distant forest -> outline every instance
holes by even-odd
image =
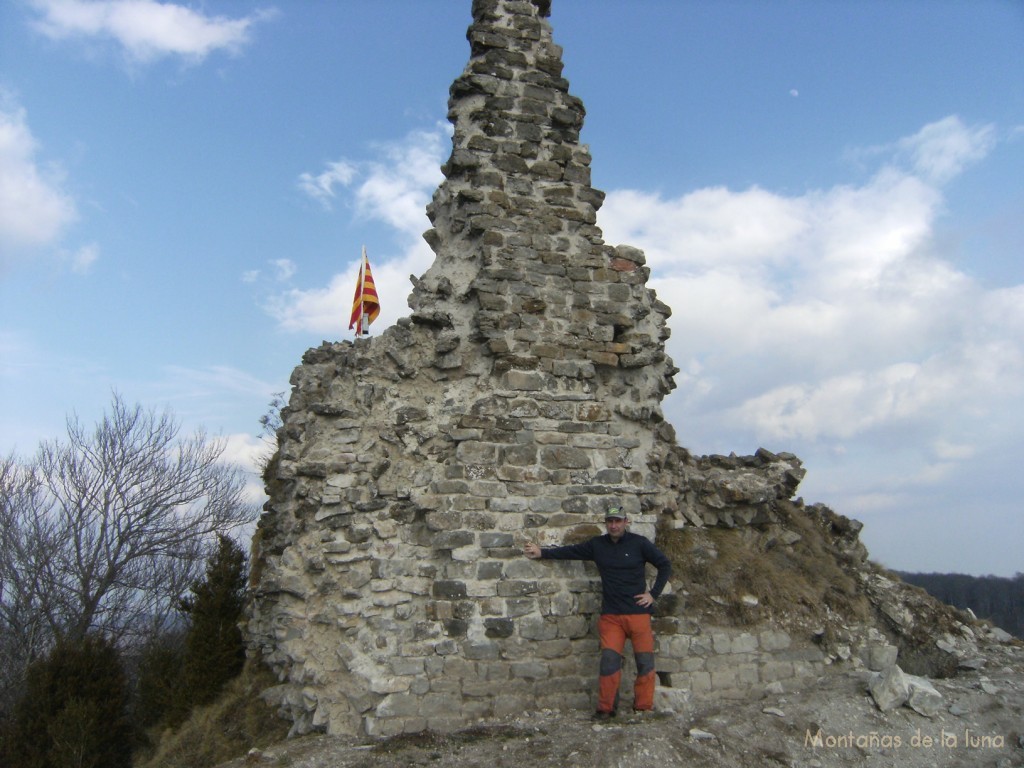
[[[921,587],[941,601],[959,608],[972,610],[979,619],[985,619],[1019,638],[1024,639],[1024,573],[1018,573],[1012,578],[989,576],[978,577],[960,574],[918,573],[896,572],[904,582]]]

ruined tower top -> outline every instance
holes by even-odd
[[[545,360],[561,359],[559,370],[588,378],[599,368],[624,370],[656,365],[662,370],[647,382],[654,390],[642,393],[658,400],[672,387],[672,368],[664,353],[666,307],[644,288],[648,273],[642,252],[632,248],[613,249],[605,245],[595,217],[605,195],[590,185],[590,153],[579,141],[585,111],[581,101],[569,93],[569,83],[562,75],[562,49],[554,44],[546,18],[551,4],[516,0],[479,0],[473,5],[474,21],[467,34],[472,54],[466,69],[451,87],[449,118],[454,125],[453,150],[443,169],[446,177],[427,209],[434,227],[424,235],[437,255],[434,264],[416,284],[410,300],[415,322],[462,331],[483,342],[500,367],[542,371]]]

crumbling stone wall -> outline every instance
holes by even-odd
[[[773,504],[791,497],[803,472],[796,457],[762,452],[753,457],[692,457],[679,446],[659,407],[676,371],[665,351],[670,310],[646,285],[649,273],[641,250],[605,244],[595,218],[604,195],[590,186],[590,152],[578,141],[585,110],[562,76],[561,49],[552,41],[546,3],[527,0],[474,0],[468,66],[452,86],[448,115],[454,126],[453,149],[428,211],[433,227],[424,235],[437,256],[429,271],[412,283],[411,314],[375,338],[327,344],[307,352],[293,375],[277,453],[266,471],[269,500],[254,540],[252,600],[247,630],[250,651],[277,671],[283,683],[273,694],[301,732],[317,729],[337,734],[383,734],[459,727],[474,719],[541,707],[591,707],[596,649],[592,620],[599,607],[596,573],[585,563],[530,562],[519,554],[527,538],[554,545],[602,532],[597,522],[612,504],[625,508],[639,531],[653,537],[658,519],[694,525],[771,523]],[[663,668],[712,685],[714,671],[672,657],[693,655],[701,642],[665,639]],[[750,653],[785,651],[760,642]]]

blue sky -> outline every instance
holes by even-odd
[[[552,22],[572,91],[588,107],[583,136],[593,154],[593,184],[609,195],[598,217],[607,241],[644,248],[658,295],[674,309],[669,350],[681,372],[664,408],[682,443],[696,453],[792,450],[809,469],[800,494],[865,522],[864,540],[875,560],[896,569],[1011,575],[1024,569],[1024,474],[1017,467],[1024,443],[1024,3],[1009,0],[764,2],[554,0]],[[448,153],[447,89],[468,60],[469,0],[324,2],[14,0],[0,5],[0,308],[0,451],[32,452],[40,440],[60,436],[68,412],[93,422],[118,390],[128,401],[172,409],[184,423],[226,438],[231,457],[251,463],[261,451],[258,420],[309,346],[344,338],[361,245],[366,245],[383,305],[375,333],[408,313],[409,275],[423,274],[433,257],[420,235],[429,226],[424,211]]]

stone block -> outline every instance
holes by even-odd
[[[738,682],[737,670],[731,668],[727,668],[710,672],[711,682],[711,687],[717,691],[721,691],[737,688]]]
[[[526,581],[506,580],[498,583],[496,589],[498,595],[502,597],[521,597],[539,592],[538,582],[534,581]]]
[[[530,371],[511,370],[505,373],[503,383],[506,388],[511,390],[526,391],[542,391],[545,387],[546,382],[544,374],[538,372]]]
[[[563,658],[569,656],[573,653],[574,647],[572,643],[566,639],[560,638],[558,639],[540,641],[536,643],[536,657],[543,660]]]
[[[456,562],[463,563],[471,566],[480,561],[480,558],[488,554],[474,544],[467,547],[458,547],[452,550],[452,560]],[[479,596],[482,595],[491,595],[495,594],[495,589],[494,585],[489,585],[482,590],[478,588],[468,594]]]
[[[493,716],[497,718],[507,717],[522,714],[524,710],[524,702],[522,698],[518,696],[503,695],[494,697],[491,702]]]
[[[943,710],[945,701],[942,696],[928,680],[922,677],[910,675],[905,675],[909,692],[906,704],[916,712],[927,717],[933,717]]]
[[[480,547],[485,548],[510,547],[514,545],[514,538],[511,533],[493,532],[482,532],[479,537],[479,543]]]
[[[760,670],[761,682],[769,682],[792,679],[795,675],[795,671],[792,663],[783,661],[767,661],[761,664]]]
[[[497,660],[500,655],[499,648],[495,643],[467,642],[463,644],[462,649],[465,658],[473,660]]]
[[[547,569],[545,565],[540,562],[521,557],[504,563],[504,574],[507,579],[514,580],[520,579],[533,580],[541,576],[547,575]]]
[[[578,448],[567,446],[545,446],[540,453],[540,464],[549,469],[574,469],[589,468],[591,464],[590,455],[588,451]]]
[[[610,410],[605,405],[597,403],[582,403],[577,406],[576,413],[576,418],[580,421],[587,422],[606,421],[610,420],[612,415]]]
[[[758,665],[753,663],[745,663],[739,665],[735,668],[738,683],[743,686],[752,686],[756,684],[760,681]]]
[[[862,649],[861,658],[867,668],[872,671],[881,672],[895,665],[897,661],[898,651],[897,647],[889,644],[874,643],[867,646]]]
[[[587,636],[590,632],[590,620],[581,616],[567,616],[557,619],[558,632],[558,636],[573,639],[577,639]]]
[[[459,443],[456,449],[456,458],[461,462],[465,464],[482,464],[491,465],[495,463],[497,458],[497,446],[491,443],[472,440],[469,440]]]
[[[404,733],[404,720],[400,718],[386,717],[368,717],[364,719],[364,727],[368,736],[375,738],[387,738],[399,735]]]
[[[712,690],[712,679],[710,673],[699,671],[690,673],[687,677],[688,687],[692,692],[706,692]]]
[[[716,632],[711,634],[711,643],[714,653],[719,654],[728,654],[732,652],[733,644],[733,638],[731,634],[720,632]]]
[[[531,614],[537,611],[537,598],[517,598],[510,598],[505,601],[505,613],[510,617],[522,616]]]
[[[474,496],[484,497],[489,499],[503,497],[508,495],[508,490],[507,486],[504,482],[476,480],[469,483],[468,492]]]
[[[452,549],[469,545],[474,544],[476,540],[476,536],[473,532],[461,530],[454,530],[450,531],[442,531],[434,535],[431,544],[434,549]]]
[[[869,690],[876,704],[881,711],[888,711],[903,705],[908,700],[910,692],[907,680],[901,669],[893,664],[888,670],[875,676],[869,684]]]
[[[386,696],[377,707],[375,712],[377,719],[415,716],[421,714],[421,703],[425,697],[417,696],[406,693],[393,693]]]
[[[825,659],[824,653],[818,648],[805,647],[807,648],[792,648],[775,654],[778,659],[787,661],[813,663],[823,663]]]
[[[714,672],[725,670],[733,670],[739,667],[739,657],[731,654],[722,654],[708,657],[704,660],[707,671]]]
[[[509,618],[488,618],[484,620],[485,631],[485,635],[490,638],[502,638],[509,637],[513,634],[514,628],[513,620]]]
[[[791,638],[789,634],[781,630],[765,630],[760,633],[758,637],[761,649],[765,651],[771,652],[788,649],[791,644]]]
[[[500,463],[507,464],[520,467],[534,465],[537,461],[538,450],[536,444],[527,444],[502,446],[500,454]]]
[[[492,682],[484,680],[467,680],[462,682],[461,691],[463,697],[478,698],[487,697],[493,693],[494,687]]]
[[[432,595],[437,598],[450,599],[464,598],[467,596],[466,583],[459,581],[453,581],[439,580],[434,582],[432,589]]]
[[[576,601],[571,595],[563,592],[559,592],[551,597],[548,602],[548,608],[546,612],[552,616],[580,618],[586,621],[583,617],[577,616]]]
[[[678,635],[666,636],[656,628],[656,630],[663,655],[681,659],[689,654],[690,647],[690,637],[683,635]]]
[[[448,500],[447,502],[451,509],[460,512],[466,512],[483,511],[488,508],[489,497],[456,496]]]
[[[534,641],[555,639],[558,635],[558,629],[556,621],[537,616],[526,616],[518,619],[518,633],[521,638]]]
[[[443,663],[443,673],[446,678],[456,680],[477,678],[477,663],[466,658],[462,657],[447,657]]]
[[[503,563],[495,561],[477,562],[477,567],[476,578],[482,580],[496,580],[501,578],[503,574]]]
[[[434,511],[427,514],[425,520],[428,529],[432,531],[440,531],[453,530],[462,526],[462,516],[460,513],[451,511],[439,512]]]
[[[735,654],[738,653],[752,653],[758,650],[758,638],[752,634],[746,633],[741,633],[733,638],[731,652]]]
[[[550,675],[550,669],[548,664],[537,661],[530,661],[528,662],[516,662],[511,665],[511,675],[516,678],[521,678],[531,680],[539,680],[548,678]]]

